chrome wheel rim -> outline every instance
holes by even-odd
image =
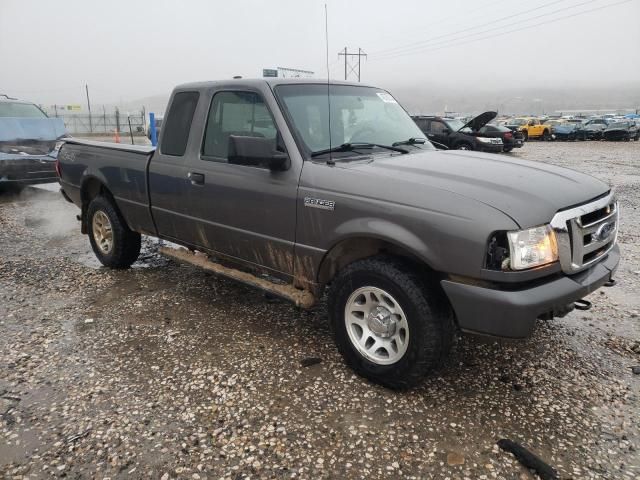
[[[95,243],[100,251],[104,254],[108,254],[111,252],[113,245],[113,235],[111,222],[106,214],[102,211],[98,211],[93,215],[92,226],[92,232]]]
[[[396,299],[387,292],[377,287],[367,286],[359,288],[352,293],[346,303],[344,319],[349,339],[355,349],[368,360],[379,365],[388,365],[398,362],[406,352],[409,341],[409,329],[406,316]]]

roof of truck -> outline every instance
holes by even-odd
[[[240,78],[236,79],[229,79],[212,81],[192,82],[179,85],[175,89],[201,89],[213,87],[224,84],[224,86],[232,83],[252,87],[257,87],[267,85],[272,87],[285,84],[327,84],[327,80],[320,78],[307,78],[303,79],[299,78]],[[330,80],[329,85],[338,85],[361,86],[372,88],[378,88],[373,86],[355,82],[348,82],[344,81]]]

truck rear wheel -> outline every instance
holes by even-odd
[[[382,385],[392,388],[408,388],[420,382],[425,374],[437,366],[449,352],[453,337],[453,314],[437,284],[428,280],[401,261],[392,257],[374,257],[353,263],[340,272],[334,280],[328,296],[330,316],[338,349],[349,366],[362,376]]]
[[[90,203],[87,212],[87,222],[90,241],[93,251],[100,262],[105,266],[116,269],[122,269],[127,268],[137,260],[141,246],[141,235],[129,229],[124,220],[110,199],[103,196],[97,196]]]

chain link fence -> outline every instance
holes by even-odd
[[[112,114],[105,111],[101,113],[58,113],[49,116],[63,119],[67,132],[72,135],[113,135],[117,130],[122,134],[129,134],[130,130],[135,135],[145,135],[146,129],[145,112],[129,112],[125,114],[116,109]]]

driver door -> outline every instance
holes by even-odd
[[[193,244],[227,257],[267,269],[278,276],[287,278],[293,275],[293,260],[296,220],[296,204],[298,181],[301,166],[293,162],[290,168],[284,171],[273,171],[265,167],[233,164],[228,162],[229,136],[251,136],[273,140],[275,149],[276,143],[280,141],[279,129],[287,127],[277,125],[261,91],[224,90],[213,91],[199,154],[188,158],[188,166],[192,180],[188,194],[194,226],[191,231]]]

